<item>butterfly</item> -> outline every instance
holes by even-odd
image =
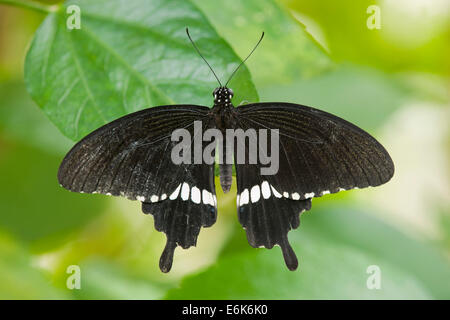
[[[216,129],[224,133],[228,129],[238,129],[258,135],[263,129],[278,130],[278,169],[275,174],[265,175],[261,173],[261,163],[236,162],[237,145],[221,152],[233,155],[236,172],[237,194],[237,212],[239,221],[245,230],[249,244],[253,247],[271,248],[276,245],[280,246],[288,270],[297,270],[298,260],[288,240],[288,232],[299,227],[301,213],[311,209],[312,198],[345,190],[377,186],[388,182],[394,174],[394,165],[387,151],[375,138],[353,124],[329,113],[303,105],[282,102],[252,103],[235,107],[231,102],[233,91],[221,82],[197,47],[186,29],[187,34],[194,47],[212,71],[220,86],[213,91],[214,103],[213,107],[184,104],[153,107],[126,115],[97,129],[78,142],[67,154],[59,167],[58,179],[61,186],[73,192],[106,194],[141,201],[144,214],[153,214],[155,229],[166,234],[167,240],[158,265],[162,272],[169,272],[172,266],[175,247],[180,246],[184,249],[195,246],[201,227],[210,227],[215,223],[217,216],[217,201],[215,189],[215,161],[176,163],[172,161],[171,152],[176,145],[171,133],[182,128],[192,136],[187,145],[194,148],[195,122],[199,123],[202,131]],[[232,183],[232,163],[224,161],[219,164],[220,182],[223,191],[228,192]],[[256,151],[249,142],[239,145],[247,157]],[[234,71],[229,79],[250,56],[262,40],[264,32],[257,44],[251,52]],[[211,145],[203,139],[200,146],[202,150]],[[213,147],[211,157],[216,155]]]

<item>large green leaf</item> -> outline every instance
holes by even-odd
[[[222,38],[216,33],[202,13],[187,0],[136,0],[132,2],[125,0],[110,1],[106,0],[75,0],[66,2],[58,12],[50,13],[39,28],[27,54],[25,65],[25,78],[28,90],[33,98],[60,130],[71,139],[77,140],[94,129],[125,114],[149,107],[160,105],[186,103],[208,105],[212,104],[211,92],[218,84],[207,66],[196,53],[186,36],[185,28],[189,27],[193,38],[217,73],[224,80],[240,62],[239,58]],[[258,97],[245,65],[232,82],[236,94],[234,101],[237,105],[243,100],[257,101]],[[70,5],[78,5],[81,10],[81,29],[69,30],[66,26],[66,8]]]
[[[331,68],[333,64],[326,53],[304,28],[294,19],[284,7],[274,0],[219,0],[215,1],[205,0],[193,0],[207,15],[213,25],[228,41],[241,57],[246,57],[264,30],[266,36],[258,49],[246,63],[251,71],[254,80],[260,91],[267,84],[281,83],[285,84],[300,79],[309,78]]]

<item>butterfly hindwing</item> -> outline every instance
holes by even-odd
[[[174,250],[178,245],[185,249],[196,245],[197,238],[201,227],[208,227],[215,223],[217,215],[217,200],[215,192],[214,177],[214,165],[203,164],[195,164],[192,154],[191,164],[180,164],[177,174],[172,176],[175,181],[182,181],[168,196],[169,201],[143,202],[142,207],[143,212],[153,214],[155,221],[155,226],[156,230],[166,233],[167,237],[167,243],[160,260],[160,269],[164,272],[170,271],[173,259],[173,254]],[[203,142],[203,149],[207,143]],[[192,138],[196,133],[192,132]],[[190,147],[194,148],[193,143]]]
[[[156,107],[137,112],[118,119],[98,129],[77,143],[65,157],[58,171],[58,179],[61,185],[67,189],[75,192],[96,193],[125,197],[141,201],[144,213],[150,213],[154,216],[156,229],[167,234],[167,244],[160,261],[161,271],[168,272],[172,264],[173,251],[177,245],[187,248],[195,244],[201,227],[211,226],[216,220],[217,209],[214,182],[214,164],[202,164],[187,163],[175,164],[171,158],[172,149],[179,142],[170,140],[175,129],[185,129],[190,133],[192,146],[196,132],[194,132],[194,121],[202,121],[202,131],[207,129],[211,122],[209,115],[210,109],[206,107],[186,105]]]
[[[301,200],[297,201],[283,197],[268,181],[265,177],[260,175],[260,166],[256,165],[242,164],[236,164],[237,194],[237,203],[238,217],[241,224],[246,231],[249,244],[253,247],[260,247],[271,248],[275,245],[280,245],[286,264],[290,270],[294,270],[298,267],[298,262],[294,252],[288,241],[288,232],[292,229],[297,229],[300,223],[299,214],[302,212],[311,208],[311,199]]]

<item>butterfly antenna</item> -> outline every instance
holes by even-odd
[[[259,45],[261,42],[264,36],[264,32],[262,32],[262,34],[259,40],[253,49],[250,53],[239,65],[233,72],[226,83],[225,86],[226,87],[234,75],[239,69],[247,60],[253,53]]]
[[[192,39],[189,33],[188,27],[187,29],[186,27],[186,32],[189,39],[196,50],[197,52],[200,56],[205,62],[208,66],[214,75],[218,82],[220,86],[221,88],[222,86],[222,85],[219,79],[209,63],[207,61],[201,53],[200,51]]]

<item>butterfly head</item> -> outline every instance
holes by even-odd
[[[234,94],[232,90],[232,89],[225,87],[218,87],[213,91],[214,103],[216,105],[227,105],[227,106],[231,105],[231,100]]]

